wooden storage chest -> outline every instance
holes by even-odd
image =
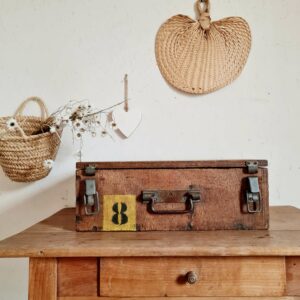
[[[77,163],[76,190],[77,194],[76,211],[76,230],[81,231],[178,231],[220,230],[235,229],[241,230],[256,229],[267,229],[269,220],[268,199],[268,179],[267,160],[235,160],[231,161],[144,162],[92,163]]]

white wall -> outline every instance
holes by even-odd
[[[39,95],[45,99],[51,111],[71,99],[88,99],[100,108],[108,106],[122,100],[123,91],[122,78],[125,72],[129,74],[131,105],[143,110],[143,121],[136,133],[128,140],[92,139],[85,142],[85,160],[109,161],[138,160],[172,160],[258,158],[267,158],[270,163],[270,202],[274,205],[294,205],[300,207],[300,192],[298,186],[300,175],[299,115],[300,111],[299,87],[300,83],[300,28],[300,0],[212,0],[212,19],[233,15],[243,16],[250,24],[253,35],[253,45],[249,60],[243,73],[233,84],[217,92],[203,96],[190,96],[177,92],[166,84],[157,68],[154,53],[154,41],[156,32],[163,21],[174,14],[181,13],[194,16],[193,1],[179,0],[25,0],[0,0],[0,116],[12,114],[21,100],[30,95]],[[70,134],[66,132],[54,169],[49,177],[41,181],[29,184],[12,183],[0,172],[0,239],[22,230],[66,206],[74,205],[74,182],[75,162]],[[26,299],[27,261],[22,260],[0,260],[0,299]],[[32,112],[38,111],[31,107]]]

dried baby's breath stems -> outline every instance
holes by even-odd
[[[112,139],[112,135],[108,132],[110,128],[108,120],[108,115],[112,113],[114,108],[120,105],[124,104],[124,101],[118,103],[104,109],[99,109],[95,108],[90,104],[88,100],[83,100],[79,101],[70,101],[65,105],[61,107],[48,118],[45,123],[44,127],[48,127],[51,132],[55,132],[59,129],[70,127],[73,137],[73,141],[79,140],[80,150],[76,153],[79,153],[79,159],[81,162],[82,156],[83,140],[84,136],[89,135],[93,137],[101,136],[102,137],[110,136]]]

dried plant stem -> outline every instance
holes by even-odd
[[[120,105],[125,103],[125,101],[121,101],[123,102],[120,102],[114,105],[104,109],[91,113],[86,115],[85,117],[92,116],[100,113],[104,113],[108,110],[112,109]]]

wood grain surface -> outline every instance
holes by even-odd
[[[58,296],[98,296],[98,258],[62,258],[58,260]]]
[[[272,207],[271,212],[271,227],[269,231],[226,231],[204,232],[131,232],[115,233],[103,232],[79,233],[75,231],[75,209],[65,209],[51,217],[37,224],[21,233],[0,242],[0,257],[98,257],[127,256],[300,256],[300,210],[292,207]]]
[[[138,296],[142,297],[161,296],[159,297],[177,296],[283,296],[285,289],[285,262],[284,258],[267,258],[257,257],[237,258],[229,257],[227,258],[105,258],[100,260],[100,296],[127,297]],[[185,275],[191,271],[196,273],[198,277],[198,281],[194,284],[187,283]]]
[[[57,300],[57,260],[54,258],[31,258],[29,264],[29,275],[30,279],[29,284],[29,300],[40,300],[44,299],[51,300]]]
[[[288,257],[286,260],[286,270],[287,274],[286,278],[287,282],[287,289],[286,294],[289,295],[296,296],[300,296],[300,257]]]
[[[167,297],[169,298],[163,297],[150,297],[152,298],[146,297],[148,298],[142,297],[144,298],[138,297],[129,297],[125,298],[113,297],[60,297],[57,299],[62,300],[123,300],[121,299],[128,300],[300,300],[300,297]]]

